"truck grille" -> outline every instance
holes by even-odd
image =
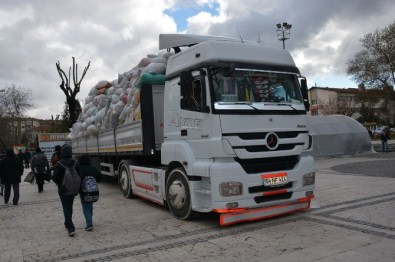
[[[292,155],[299,154],[303,151],[308,131],[279,131],[277,132],[263,132],[241,133],[226,133],[222,135],[230,144],[235,151],[237,157],[244,159],[259,158],[270,157],[274,155],[278,155],[281,150],[283,155]],[[268,145],[268,138],[272,142],[271,136],[275,138],[274,144]]]
[[[273,151],[266,147],[268,146],[260,145],[262,146],[246,146],[234,147],[235,149],[242,148],[249,152],[266,152],[271,151]],[[278,146],[274,151],[278,151],[291,150],[295,148],[295,146],[299,145],[303,145],[303,143],[295,143],[293,144],[283,144]]]
[[[285,156],[283,157],[262,158],[256,159],[246,159],[234,158],[241,166],[247,174],[253,174],[266,172],[279,171],[281,170],[284,171],[293,169],[299,161],[299,156]]]
[[[264,139],[269,132],[254,132],[252,133],[230,133],[224,134],[223,133],[224,137],[229,136],[237,136],[244,140],[255,140]],[[278,136],[280,139],[285,138],[296,138],[299,134],[304,133],[309,133],[306,131],[285,131],[281,132],[275,132]]]
[[[273,195],[265,196],[260,196],[254,197],[255,202],[259,204],[260,203],[272,201],[278,200],[289,199],[292,197],[292,192],[285,192],[287,193]]]
[[[269,192],[274,191],[291,188],[292,186],[292,182],[290,182],[286,184],[285,185],[273,187],[267,186],[262,185],[258,186],[249,187],[248,189],[250,194],[256,193]]]

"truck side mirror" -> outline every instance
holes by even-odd
[[[311,110],[310,109],[310,105],[308,97],[308,91],[307,82],[305,78],[300,80],[301,84],[301,90],[304,103],[306,110],[307,111]]]

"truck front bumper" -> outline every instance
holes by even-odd
[[[309,209],[311,200],[314,196],[304,198],[300,199],[296,202],[291,203],[265,207],[252,209],[246,209],[238,211],[232,211],[230,208],[227,213],[222,213],[225,211],[221,209],[220,222],[220,226],[226,226],[238,223],[258,220],[282,215],[295,212]]]

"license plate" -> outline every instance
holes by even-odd
[[[287,183],[287,177],[286,175],[282,175],[280,176],[272,176],[264,178],[263,177],[263,182],[265,186],[273,186],[282,185]]]

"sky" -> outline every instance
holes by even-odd
[[[146,55],[159,53],[158,34],[171,33],[213,35],[236,38],[262,43],[266,46],[282,48],[282,42],[277,39],[276,24],[286,22],[292,25],[290,39],[285,42],[285,47],[292,55],[303,76],[307,77],[309,87],[314,86],[342,88],[357,87],[358,83],[354,82],[351,77],[346,75],[347,62],[361,49],[360,39],[365,35],[387,26],[395,21],[395,4],[393,0],[207,0],[118,0],[114,1],[106,0],[0,0],[0,89],[13,85],[31,90],[31,102],[34,106],[26,112],[27,116],[42,119],[48,119],[62,113],[66,97],[59,87],[61,80],[56,69],[57,61],[66,73],[72,65],[72,56],[77,60],[79,78],[90,61],[90,66],[81,84],[81,90],[77,96],[83,106],[86,97],[94,85],[102,80],[112,81],[120,74],[130,70]]]

